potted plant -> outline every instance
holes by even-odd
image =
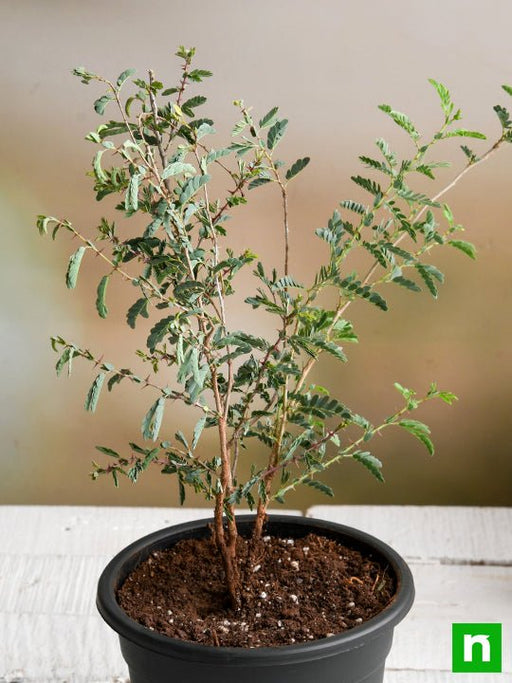
[[[133,443],[122,454],[108,446],[97,446],[108,462],[93,465],[92,478],[110,474],[116,485],[122,475],[134,482],[150,465],[176,477],[182,504],[189,486],[213,503],[213,518],[166,529],[134,543],[112,560],[99,581],[98,606],[102,615],[118,632],[133,682],[258,680],[333,681],[381,682],[394,626],[411,607],[414,591],[410,572],[403,560],[381,541],[343,526],[301,518],[267,515],[268,504],[303,484],[330,495],[333,491],[320,479],[325,468],[350,457],[382,482],[381,463],[369,450],[371,440],[391,428],[405,429],[433,453],[429,427],[409,415],[424,403],[438,398],[450,405],[456,397],[432,384],[423,395],[395,383],[402,405],[377,425],[352,410],[327,388],[311,383],[311,370],[325,353],[342,363],[348,362],[344,346],[358,340],[346,313],[354,302],[383,313],[388,307],[382,293],[388,285],[436,296],[444,275],[429,260],[432,250],[448,245],[474,258],[474,245],[459,238],[461,228],[443,197],[463,176],[512,139],[512,123],[505,107],[495,106],[502,129],[497,140],[480,156],[464,145],[465,164],[433,197],[413,189],[417,178],[432,179],[445,163],[432,159],[433,148],[450,137],[485,139],[484,134],[459,127],[460,113],[443,84],[430,80],[443,107],[440,128],[426,141],[408,117],[386,105],[379,106],[412,141],[411,158],[399,159],[384,139],[377,139],[378,158],[359,157],[370,173],[351,177],[368,201],[343,200],[316,234],[325,244],[325,260],[310,283],[300,282],[290,270],[289,183],[310,163],[307,156],[285,164],[275,156],[288,124],[275,107],[259,118],[240,100],[233,102],[240,113],[229,143],[214,146],[213,120],[197,113],[207,98],[188,90],[212,74],[193,65],[194,49],[180,48],[176,54],[182,62],[181,76],[174,87],[166,87],[149,71],[148,79],[134,78],[134,69],[125,70],[114,82],[79,67],[73,71],[85,84],[99,83],[107,89],[93,104],[97,114],[116,113],[85,137],[97,146],[91,169],[97,200],[120,195],[116,210],[124,226],[103,217],[94,236],[88,236],[66,219],[38,216],[40,234],[68,231],[80,242],[67,267],[66,285],[73,290],[84,255],[97,255],[106,265],[95,295],[98,316],[107,318],[107,287],[112,276],[129,282],[135,297],[125,316],[129,327],[147,325],[146,349],[136,349],[137,361],[150,367],[150,374],[113,365],[99,354],[57,336],[52,338],[58,375],[80,357],[97,368],[84,408],[95,412],[103,387],[111,391],[122,381],[150,389],[154,396],[141,424],[143,442]],[[281,201],[280,229],[275,246],[283,252],[280,267],[268,267],[250,250],[234,253],[228,235],[255,191],[278,191]],[[251,267],[257,285],[243,296],[249,313],[271,316],[276,331],[268,338],[231,327],[229,311],[239,272]],[[178,429],[172,440],[168,438],[169,407],[181,401],[198,417],[191,436]],[[204,430],[215,430],[219,443],[214,452],[204,452],[200,440]],[[265,463],[251,454],[255,442],[267,451]],[[251,462],[250,477],[240,477],[240,460]],[[248,517],[235,511],[244,504],[256,513]],[[353,253],[365,254],[354,270]]]

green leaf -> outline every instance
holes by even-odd
[[[381,472],[382,464],[380,460],[368,452],[355,452],[352,456],[353,459],[360,463],[369,470],[372,475],[379,481],[384,483],[384,478]]]
[[[478,160],[478,156],[468,147],[465,145],[461,145],[461,148],[464,153],[468,159],[469,165],[473,164],[474,163]]]
[[[183,433],[179,430],[175,433],[175,438],[184,446],[187,451],[191,450],[190,449],[188,442],[185,437]]]
[[[333,338],[339,340],[344,340],[349,342],[358,343],[358,338],[353,328],[353,324],[349,321],[343,319],[339,319],[336,323],[332,329],[331,333]]]
[[[415,140],[416,140],[421,136],[408,116],[398,111],[393,110],[389,105],[382,104],[377,107],[390,116],[395,123],[403,129]]]
[[[141,428],[143,438],[155,441],[158,437],[164,413],[165,399],[163,396],[158,398],[148,411],[143,420]]]
[[[512,87],[508,85],[501,85],[502,89],[508,94],[512,96]]]
[[[395,276],[391,281],[402,286],[403,287],[411,291],[420,292],[421,288],[413,281],[402,276]]]
[[[181,283],[176,286],[173,291],[175,297],[182,303],[189,304],[196,300],[201,295],[204,290],[204,285],[202,282],[190,280]]]
[[[397,194],[411,205],[418,203],[423,205],[435,207],[440,207],[439,203],[432,200],[423,193],[417,193],[407,188],[403,187],[398,189],[397,190]]]
[[[195,134],[196,140],[200,140],[207,135],[213,135],[216,131],[214,127],[210,123],[204,122],[196,129]]]
[[[495,105],[493,108],[497,115],[504,130],[509,129],[512,125],[512,121],[511,121],[509,112],[503,107],[499,105]]]
[[[360,215],[364,215],[368,211],[368,207],[358,202],[350,200],[344,200],[340,203],[340,207],[348,209]]]
[[[428,79],[430,83],[434,86],[440,98],[442,107],[444,112],[448,118],[453,109],[453,105],[450,94],[447,88],[442,84],[438,82],[433,79]]]
[[[130,178],[128,186],[125,197],[125,207],[126,211],[138,211],[138,196],[139,186],[142,175],[138,173],[134,173]]]
[[[307,485],[320,491],[326,495],[330,497],[334,497],[334,493],[331,487],[323,482],[313,479],[306,479],[302,482]]]
[[[430,428],[425,424],[416,420],[408,419],[399,421],[397,425],[401,427],[417,438],[427,449],[430,455],[434,455],[434,446],[432,441],[429,436],[430,434]]]
[[[112,97],[108,95],[104,95],[98,99],[94,102],[94,108],[96,112],[100,115],[103,115],[106,107],[108,103],[112,101]]]
[[[73,356],[75,355],[75,349],[72,347],[67,347],[62,354],[57,362],[55,367],[57,376],[60,376],[62,370],[67,363],[68,366],[68,376],[72,375],[71,374]]]
[[[338,346],[335,342],[317,338],[313,337],[308,340],[312,345],[332,355],[342,362],[347,362],[347,356],[343,353],[342,347]]]
[[[100,317],[102,318],[106,318],[108,313],[108,309],[105,302],[106,291],[110,276],[105,274],[101,279],[97,289],[96,308]]]
[[[283,119],[275,122],[269,130],[267,138],[267,146],[269,150],[273,150],[277,145],[282,138],[285,132],[288,123],[288,119]]]
[[[399,392],[403,397],[405,399],[408,401],[415,396],[415,392],[414,391],[403,386],[399,383],[395,381],[394,386]]]
[[[273,181],[269,178],[264,177],[260,177],[253,180],[249,183],[248,188],[250,190],[260,186],[268,183]]]
[[[305,157],[300,159],[299,159],[293,163],[286,173],[286,179],[289,180],[295,176],[301,171],[308,165],[310,161],[310,157]]]
[[[187,181],[183,187],[179,197],[179,203],[183,205],[187,203],[198,190],[207,183],[209,182],[211,176],[208,174],[204,174],[206,175],[196,176]]]
[[[376,260],[383,268],[387,268],[388,264],[388,261],[385,255],[379,247],[373,243],[364,241],[360,244],[373,255]]]
[[[425,164],[421,164],[415,168],[416,171],[430,178],[431,179],[435,179],[435,177],[432,171],[430,166]]]
[[[302,289],[305,286],[289,275],[287,275],[280,278],[273,283],[271,287],[272,291],[277,291],[285,289],[290,287]]]
[[[108,447],[100,446],[96,446],[95,448],[100,452],[111,457],[118,458],[120,457],[119,453],[118,453],[114,450]]]
[[[375,196],[382,195],[382,191],[381,187],[377,182],[367,178],[364,178],[358,175],[359,176],[351,176],[351,180],[355,183]]]
[[[472,243],[462,240],[451,240],[447,243],[461,251],[474,260],[476,259],[477,252],[475,247]]]
[[[51,217],[43,215],[37,215],[37,227],[40,235],[42,236],[48,234],[48,225],[55,220]]]
[[[193,434],[192,445],[192,449],[193,451],[196,447],[202,432],[206,423],[207,417],[205,414],[196,424],[194,428]]]
[[[451,392],[447,391],[441,391],[438,393],[438,397],[442,400],[449,405],[452,405],[455,401],[459,400],[457,396]]]
[[[85,68],[80,66],[72,69],[72,74],[81,78],[81,82],[87,85],[91,82],[90,81],[96,78],[96,75],[92,73],[86,71]]]
[[[394,152],[392,152],[387,142],[383,138],[378,138],[375,143],[390,166],[393,168],[396,166],[397,162],[396,156]]]
[[[443,204],[443,213],[450,226],[452,226],[454,222],[454,218],[453,213],[451,209],[448,204]]]
[[[211,77],[213,75],[211,71],[203,69],[193,69],[188,75],[189,79],[195,82],[201,82],[205,78]]]
[[[132,68],[131,68],[122,72],[119,76],[116,82],[117,86],[121,87],[126,80],[136,72],[136,70]]]
[[[181,109],[187,116],[192,117],[195,115],[193,109],[207,102],[207,98],[201,95],[196,95],[180,105]]]
[[[458,137],[469,137],[479,139],[483,139],[483,140],[487,139],[485,135],[477,131],[472,131],[465,129],[456,129],[452,131],[446,132],[443,137],[445,138]]]
[[[262,128],[266,127],[273,124],[276,118],[278,111],[278,107],[273,107],[259,122],[259,127]]]
[[[90,412],[94,412],[96,408],[101,390],[106,376],[105,373],[99,373],[95,379],[87,395],[85,403],[85,410]]]
[[[444,283],[444,276],[438,269],[431,265],[426,264],[416,263],[415,267],[430,292],[434,298],[437,298],[438,293],[436,283],[435,285],[434,279],[441,283]]]
[[[218,160],[218,159],[231,154],[232,150],[229,148],[224,148],[217,150],[211,149],[206,158],[206,163],[208,164]]]
[[[169,316],[163,319],[162,319],[155,324],[151,330],[146,342],[148,349],[152,352],[154,352],[156,345],[162,341],[169,329],[169,324],[173,321],[175,316]]]
[[[161,177],[164,180],[172,176],[181,174],[185,174],[196,175],[196,168],[192,165],[187,163],[179,162],[173,162],[166,166],[162,172]]]
[[[70,257],[66,274],[66,285],[68,289],[74,289],[76,285],[79,271],[83,256],[85,252],[87,247],[81,246]]]
[[[129,309],[126,316],[127,324],[133,329],[135,329],[136,319],[139,315],[145,318],[149,318],[148,307],[148,301],[144,296],[135,302]]]
[[[248,123],[245,119],[241,119],[236,123],[232,129],[231,134],[232,137],[235,137],[241,134],[245,129],[248,125]]]
[[[104,149],[98,151],[95,155],[93,159],[93,167],[94,173],[98,181],[104,182],[108,179],[106,174],[101,166],[101,158],[103,154],[106,150]]]

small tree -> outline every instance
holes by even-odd
[[[423,288],[436,298],[443,275],[428,259],[433,248],[450,245],[474,259],[475,247],[457,236],[463,230],[441,199],[468,171],[482,163],[504,143],[512,141],[512,121],[503,106],[494,107],[502,127],[498,138],[481,157],[464,145],[465,165],[433,198],[411,188],[418,174],[430,179],[447,163],[433,160],[432,149],[446,139],[456,137],[485,139],[484,134],[458,127],[461,115],[443,84],[430,80],[440,99],[443,114],[438,132],[426,141],[409,118],[385,104],[379,107],[411,138],[412,158],[399,159],[384,139],[377,139],[378,158],[359,157],[373,177],[355,175],[351,179],[370,196],[367,203],[344,199],[316,235],[325,242],[326,258],[310,284],[300,283],[289,270],[289,238],[288,185],[309,164],[309,156],[286,165],[275,156],[288,124],[275,106],[258,121],[240,99],[234,102],[240,113],[229,145],[214,149],[210,142],[215,134],[212,119],[195,114],[207,99],[201,95],[186,96],[189,87],[213,75],[208,70],[193,68],[194,49],[179,48],[182,70],[178,85],[167,88],[149,72],[148,80],[133,79],[134,69],[125,70],[114,83],[81,67],[73,71],[86,85],[94,81],[106,86],[106,93],[93,103],[99,116],[114,107],[118,114],[85,137],[98,147],[91,166],[97,200],[120,194],[119,218],[144,215],[146,226],[141,235],[125,239],[115,221],[103,217],[92,238],[65,220],[39,215],[38,227],[41,234],[67,229],[82,243],[69,259],[66,277],[67,288],[74,288],[84,254],[99,255],[106,267],[97,289],[96,306],[99,317],[107,318],[106,290],[111,277],[118,275],[139,291],[125,318],[131,328],[148,318],[147,348],[135,352],[154,372],[145,379],[128,368],[118,368],[92,352],[58,337],[52,338],[52,347],[61,354],[56,366],[58,374],[80,356],[99,369],[85,400],[85,409],[94,412],[104,383],[110,391],[123,380],[154,389],[155,398],[142,422],[143,445],[130,443],[127,455],[101,445],[96,448],[111,459],[107,466],[94,463],[93,478],[109,473],[117,484],[120,473],[134,482],[152,464],[176,476],[182,504],[187,485],[215,503],[214,538],[223,560],[228,591],[234,604],[238,604],[240,578],[236,560],[237,529],[234,509],[242,502],[257,510],[253,538],[260,538],[270,500],[282,502],[286,493],[304,483],[332,496],[332,490],[318,478],[327,467],[348,458],[358,461],[381,482],[381,463],[368,449],[369,441],[389,428],[398,427],[414,435],[432,454],[434,450],[428,425],[407,416],[424,402],[439,398],[450,405],[456,397],[432,384],[424,396],[395,383],[404,404],[376,426],[324,389],[307,381],[320,355],[329,354],[342,364],[348,360],[343,346],[358,339],[346,312],[355,301],[386,312],[387,304],[381,293],[385,285],[396,285],[417,293]],[[250,250],[237,255],[229,246],[228,216],[247,204],[253,190],[267,185],[277,189],[282,200],[282,268],[269,270]],[[229,327],[227,309],[238,273],[252,263],[258,289],[244,300],[250,309],[262,309],[275,319],[276,334],[268,339]],[[166,407],[177,400],[183,402],[199,415],[190,439],[177,430],[173,440],[158,441]],[[239,457],[256,439],[268,452],[266,466],[252,465],[249,479],[241,481],[238,474]],[[197,448],[204,429],[216,429],[219,449],[208,457]],[[348,271],[347,258],[357,249],[368,256],[367,272]],[[214,174],[224,175],[231,185],[225,196],[212,197],[210,182]],[[335,292],[336,303],[328,308],[319,303],[319,296],[328,289]],[[170,367],[176,370],[175,386],[157,381]],[[512,87],[502,87],[511,96]]]

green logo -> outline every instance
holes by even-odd
[[[498,673],[502,672],[502,625],[498,623],[453,623],[452,628],[452,672],[459,673],[459,672]]]

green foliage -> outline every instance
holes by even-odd
[[[97,289],[96,309],[100,317],[105,318],[107,317],[108,311],[105,300],[106,295],[106,291],[110,276],[105,274],[101,279]]]
[[[428,426],[408,415],[430,399],[452,404],[457,398],[432,384],[423,396],[396,383],[402,406],[375,426],[324,387],[309,383],[311,370],[328,355],[343,364],[350,360],[346,345],[359,339],[347,315],[348,308],[361,300],[384,312],[389,308],[382,292],[390,284],[437,297],[445,277],[431,261],[434,249],[448,244],[474,259],[475,247],[456,234],[463,230],[441,198],[471,167],[475,167],[505,142],[512,142],[512,121],[505,106],[494,106],[502,132],[492,148],[478,155],[463,144],[465,164],[434,197],[427,187],[449,165],[432,154],[453,138],[486,139],[482,133],[457,126],[461,116],[444,84],[430,79],[441,104],[440,126],[431,137],[424,137],[408,116],[386,104],[379,107],[408,137],[411,153],[401,158],[383,138],[377,138],[378,159],[364,153],[359,158],[368,173],[351,177],[363,199],[344,199],[315,233],[323,242],[324,257],[310,283],[300,282],[289,269],[289,237],[292,231],[288,184],[310,164],[309,155],[284,163],[273,156],[289,125],[276,106],[257,119],[240,99],[234,103],[239,110],[230,141],[217,141],[213,120],[196,112],[206,110],[206,96],[189,90],[211,76],[209,70],[192,68],[196,50],[181,46],[176,54],[182,65],[178,81],[164,85],[150,73],[149,82],[136,77],[133,69],[124,70],[114,82],[78,66],[73,72],[85,85],[93,83],[102,88],[92,106],[99,116],[111,115],[85,138],[95,146],[90,175],[96,200],[115,196],[118,221],[103,216],[94,236],[86,235],[66,220],[40,215],[37,219],[39,234],[55,236],[64,229],[80,243],[68,261],[66,287],[74,289],[85,251],[96,255],[104,270],[96,290],[96,310],[101,318],[107,318],[107,288],[111,278],[120,278],[136,290],[126,316],[128,338],[135,340],[135,361],[150,368],[143,373],[116,367],[90,351],[56,336],[51,341],[57,353],[56,373],[71,372],[75,359],[84,359],[96,370],[84,404],[87,411],[95,412],[104,383],[111,392],[125,380],[152,394],[139,431],[150,446],[129,443],[127,453],[104,445],[96,448],[109,459],[106,467],[93,462],[92,478],[108,474],[118,486],[120,474],[133,483],[152,465],[176,479],[182,503],[189,488],[220,504],[229,519],[234,505],[265,506],[302,484],[332,497],[333,491],[319,479],[326,468],[349,457],[382,482],[382,462],[368,450],[368,443],[387,429],[397,427],[409,433],[431,453],[435,451]],[[277,191],[282,203],[282,226],[275,243],[284,245],[281,267],[268,268],[248,249],[238,255],[228,246],[256,187],[264,192]],[[241,298],[261,316],[272,316],[268,339],[230,326],[229,307],[242,271],[252,262],[255,287]],[[169,439],[176,400],[195,413],[195,425],[190,436],[178,431]],[[239,459],[251,460],[257,443],[269,453],[266,467],[252,463],[250,477],[241,482],[237,469]],[[206,429],[219,436],[214,448],[202,436]],[[144,349],[131,329],[145,334]],[[360,272],[352,270],[354,263],[364,263]],[[506,95],[512,95],[511,86],[502,86]]]
[[[275,122],[271,127],[268,132],[267,141],[267,146],[269,150],[273,150],[277,145],[283,136],[286,130],[288,123],[288,119],[283,119]]]
[[[86,250],[86,247],[81,246],[72,254],[69,260],[68,267],[66,273],[66,286],[70,289],[74,289],[76,285],[79,271],[81,264],[83,256]]]
[[[165,402],[164,398],[160,397],[150,408],[143,420],[141,429],[143,437],[155,441],[158,437],[163,418]]]
[[[432,441],[430,438],[430,430],[428,426],[417,420],[408,419],[399,421],[398,425],[417,438],[427,449],[430,455],[434,455],[434,446]]]
[[[95,412],[101,391],[106,375],[102,372],[97,375],[87,395],[85,403],[85,409],[91,412]]]
[[[292,164],[292,165],[286,173],[286,180],[290,180],[306,167],[310,160],[309,156],[298,160]]]

